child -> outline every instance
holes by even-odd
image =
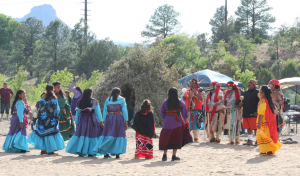
[[[10,126],[11,124],[10,129],[7,135],[4,143],[2,149],[6,152],[19,152],[24,153],[29,151],[29,149],[27,141],[27,134],[25,126],[25,122],[24,113],[26,111],[24,103],[22,100],[26,97],[25,91],[23,90],[18,90],[12,105],[11,112],[12,116]]]
[[[281,146],[280,142],[278,141],[277,130],[277,124],[275,111],[275,107],[272,100],[271,95],[271,89],[270,89],[266,86],[262,86],[260,91],[259,94],[260,101],[259,102],[258,108],[257,125],[257,130],[256,139],[261,153],[259,154],[268,155],[275,155],[276,151],[278,151]]]
[[[46,85],[46,94],[43,95],[40,100],[36,124],[33,126],[33,130],[28,139],[28,142],[36,147],[33,148],[41,150],[41,154],[47,154],[51,155],[58,154],[54,152],[65,148],[65,146],[63,138],[59,131],[59,117],[60,111],[57,99],[53,91],[53,85]]]
[[[80,100],[83,93],[80,87],[76,86],[72,88],[72,92],[74,93],[74,96],[72,100],[70,106],[71,104],[71,108],[72,118],[75,119],[76,115],[76,110],[77,102]]]
[[[136,159],[140,158],[151,159],[153,158],[153,141],[152,139],[155,134],[154,118],[153,116],[151,104],[150,100],[144,100],[141,106],[141,110],[136,113],[134,119],[132,127],[136,132],[136,146],[135,157]]]
[[[66,99],[68,104],[71,105],[72,99],[70,96],[70,92],[69,91],[65,91]]]
[[[22,101],[24,101],[26,112],[24,113],[25,121],[25,126],[27,129],[28,122],[28,118],[27,114],[31,115],[30,116],[30,120],[34,120],[32,118],[31,107],[30,103],[27,102],[27,98],[26,98]]]
[[[92,151],[101,135],[102,131],[104,127],[102,118],[101,111],[99,104],[97,100],[92,98],[92,89],[85,89],[81,98],[77,103],[76,114],[75,122],[77,127],[75,133],[69,141],[68,145],[66,149],[66,152],[74,154],[78,154],[80,156],[91,156],[89,157],[95,156],[100,154]]]
[[[106,101],[104,106],[103,115],[103,121],[105,122],[105,126],[101,136],[96,145],[93,152],[104,154],[104,158],[108,158],[111,157],[107,154],[116,155],[116,159],[120,159],[120,154],[126,153],[127,142],[126,135],[128,116],[127,108],[126,103],[124,98],[120,96],[121,92],[120,88],[114,88],[111,93],[111,95]]]

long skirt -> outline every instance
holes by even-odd
[[[27,141],[27,134],[25,126],[25,124],[23,123],[23,128],[21,129],[19,128],[19,124],[20,122],[18,117],[17,114],[13,114],[12,118],[11,119],[11,124],[10,129],[7,135],[4,143],[2,149],[6,151],[4,152],[14,152],[29,151],[29,147]],[[23,122],[24,122],[25,122],[25,118],[23,118]]]
[[[85,115],[80,116],[79,121],[77,124],[76,132],[75,133],[69,141],[66,150],[66,152],[83,156],[90,155],[96,156],[97,155],[101,155],[97,152],[94,152],[93,150],[97,143],[100,138],[101,134],[103,130],[101,128],[97,118],[95,114],[94,114],[90,117],[89,118],[88,113],[83,114]]]
[[[94,152],[102,154],[106,154],[117,155],[126,153],[127,141],[126,136],[125,123],[122,114],[108,114],[106,120],[104,129],[101,136],[96,145],[94,149]]]
[[[49,153],[60,150],[63,150],[65,147],[64,141],[62,136],[59,132],[51,135],[45,136],[40,136],[34,131],[32,131],[32,132],[28,138],[28,143],[32,144],[34,147],[34,149],[45,151],[46,151]]]
[[[180,149],[185,145],[193,142],[192,136],[191,135],[189,129],[183,126],[178,127],[173,129],[165,129],[163,128],[160,135],[159,144],[159,150],[176,149]]]
[[[135,157],[138,158],[153,158],[153,142],[152,137],[149,137],[141,134],[137,132],[136,133],[136,146]]]
[[[266,121],[264,116],[261,122],[261,128],[256,130],[258,131],[257,132],[256,137],[257,143],[261,153],[273,152],[272,153],[274,154],[280,149],[281,145],[279,141],[276,142],[278,143],[274,143],[270,136],[270,132]],[[257,117],[257,121],[258,123],[258,119]]]
[[[73,119],[68,112],[66,115],[61,111],[60,114],[59,126],[60,132],[64,140],[65,141],[69,140],[73,135],[75,132],[76,127],[75,123]]]

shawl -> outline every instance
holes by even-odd
[[[227,83],[226,86],[234,86],[235,88],[235,94],[236,102],[240,101],[239,100],[239,90],[236,84],[231,84],[231,85]],[[226,101],[229,91],[227,90],[225,94],[224,99]]]
[[[265,98],[267,97],[263,97],[264,101],[265,99],[266,105],[266,112],[265,117],[269,130],[271,139],[272,139],[274,143],[277,143],[278,139],[277,132],[277,127],[276,114],[272,112],[271,107],[270,108],[269,103],[267,99]]]
[[[133,121],[133,125],[131,127],[137,132],[141,134],[152,138],[153,137],[155,136],[154,121],[153,113],[151,112],[150,112],[145,115],[144,115],[141,111],[141,110],[136,113]]]

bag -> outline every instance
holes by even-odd
[[[204,110],[198,110],[198,113],[196,115],[197,122],[195,123],[197,123],[197,127],[200,128],[201,128],[201,124],[204,123],[205,118],[206,114]]]

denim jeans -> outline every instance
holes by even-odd
[[[5,103],[5,101],[3,100],[1,100],[1,114],[5,114],[4,113],[5,110],[6,114],[9,114],[10,107],[10,103]]]

